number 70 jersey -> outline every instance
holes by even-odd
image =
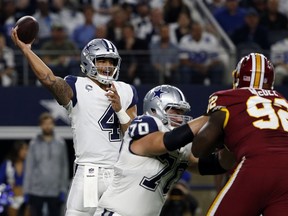
[[[179,150],[175,151],[159,156],[150,157],[137,155],[130,151],[130,145],[133,141],[156,131],[167,131],[167,129],[160,120],[154,117],[146,115],[139,116],[134,119],[125,134],[119,158],[114,167],[114,177],[112,183],[104,193],[100,199],[98,207],[106,209],[124,216],[153,216],[159,215],[160,212],[165,200],[165,196],[173,183],[179,179],[181,175],[188,165],[188,158],[191,152],[191,144],[184,147]]]
[[[269,90],[249,88],[236,89],[216,92],[209,97],[208,113],[220,110],[226,112],[226,118],[223,127],[225,135],[224,143],[230,151],[233,151],[239,161],[243,156],[249,157],[262,153],[274,155],[288,153],[288,102],[281,94],[274,90]]]

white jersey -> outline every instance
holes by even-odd
[[[207,65],[208,64],[215,60],[219,60],[224,62],[225,64],[227,60],[227,54],[217,38],[212,34],[207,32],[203,32],[203,33],[200,40],[198,41],[194,40],[192,36],[190,35],[186,35],[182,37],[179,43],[180,52],[179,54],[179,58],[182,59],[188,59],[194,62]]]
[[[134,139],[136,140],[150,133],[157,131],[167,131],[167,129],[159,119],[151,116],[143,115],[134,119],[125,134],[118,161],[114,166],[114,177],[112,182],[104,193],[100,199],[98,207],[102,208],[102,212],[110,211],[123,216],[155,216],[159,214],[163,205],[168,191],[172,184],[179,179],[181,175],[188,165],[188,158],[190,154],[191,145],[185,146],[179,151],[174,151],[160,156],[150,157],[139,156],[130,151],[130,145]]]
[[[65,79],[68,84],[73,88],[74,96],[71,101],[66,107],[71,123],[75,153],[76,158],[75,163],[80,165],[89,164],[95,164],[100,165],[103,167],[111,167],[117,160],[122,139],[119,121],[116,114],[112,108],[110,102],[105,95],[107,92],[102,89],[88,77],[83,77],[67,76]],[[130,85],[123,82],[114,82],[115,87],[120,97],[122,108],[126,110],[136,104],[138,99],[135,89]]]

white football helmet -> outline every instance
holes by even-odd
[[[172,108],[178,109],[184,112],[183,114],[190,111],[190,106],[181,90],[173,86],[169,85],[160,85],[150,90],[146,95],[143,102],[143,110],[144,114],[148,114],[156,117],[160,119],[165,126],[170,130],[174,128],[171,124],[179,126],[179,125],[183,124],[192,119],[190,116],[184,115],[172,114],[168,114],[167,111]],[[183,119],[181,123],[175,121],[172,119],[179,119],[179,118]]]
[[[98,81],[103,84],[107,85],[114,81],[118,79],[121,61],[121,57],[120,57],[116,47],[115,46],[112,42],[106,39],[93,39],[84,47],[81,53],[81,61],[80,68],[81,66],[81,71],[89,77],[90,77]],[[105,75],[100,73],[96,65],[97,65],[97,59],[104,59],[102,58],[107,59],[105,58],[113,59],[113,67],[106,67],[106,70],[110,72],[111,70],[112,74],[113,75]]]

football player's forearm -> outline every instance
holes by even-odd
[[[26,48],[22,49],[23,53],[27,59],[34,73],[41,83],[47,86],[55,84],[56,78],[55,76],[49,67],[30,49]]]
[[[198,132],[203,125],[207,122],[208,118],[207,116],[202,116],[200,117],[195,119],[191,121],[187,124],[185,124],[168,132],[166,132],[163,138],[163,141],[164,145],[168,151],[173,151],[179,149],[184,146],[193,141],[194,137],[194,134],[198,133]]]
[[[205,115],[201,116],[195,119],[191,120],[188,124],[190,128],[194,135],[195,133],[195,136],[207,121],[208,121],[209,117],[207,116],[203,116]]]
[[[152,133],[151,133],[145,136],[138,140],[136,140],[131,144],[130,148],[133,153],[144,156],[154,156],[163,154],[167,152],[167,150],[163,142],[163,137],[164,133],[159,131],[156,132]]]

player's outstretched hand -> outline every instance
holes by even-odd
[[[121,105],[120,96],[119,96],[117,91],[113,83],[112,83],[110,87],[106,89],[107,91],[107,93],[105,94],[110,102],[112,107],[115,112],[119,112],[120,111],[122,107]]]
[[[16,46],[17,46],[22,50],[26,48],[32,49],[31,48],[31,44],[32,44],[34,40],[31,43],[27,44],[26,44],[19,39],[17,33],[17,27],[16,27],[12,29],[11,34],[11,38]]]

